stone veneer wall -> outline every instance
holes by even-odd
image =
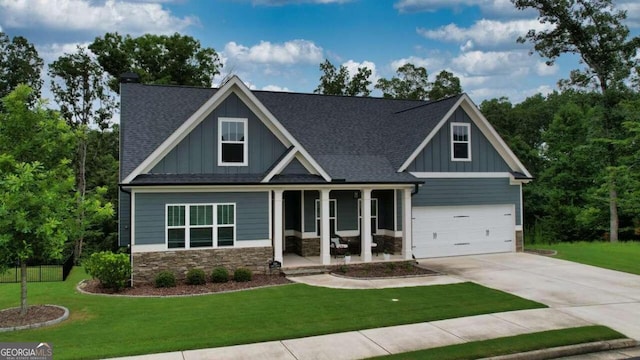
[[[516,245],[516,252],[523,252],[524,248],[524,242],[523,231],[521,230],[517,231],[516,231],[515,235]]]
[[[320,238],[310,238],[308,239],[301,239],[300,255],[304,257],[311,256],[320,256]]]
[[[203,269],[208,276],[215,267],[222,266],[226,268],[231,272],[238,268],[243,267],[251,269],[255,273],[265,273],[268,268],[268,263],[272,257],[272,247],[256,247],[254,248],[233,248],[190,250],[133,253],[133,267],[132,271],[133,283],[152,283],[159,272],[165,270],[173,272],[178,280],[184,280],[188,271],[194,268]]]

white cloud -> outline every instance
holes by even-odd
[[[56,60],[64,54],[70,54],[76,52],[78,46],[84,47],[88,53],[92,52],[86,48],[89,46],[90,42],[86,42],[80,43],[77,42],[73,43],[54,43],[42,45],[36,45],[38,53],[43,59],[46,65]]]
[[[627,10],[627,20],[626,22],[629,27],[636,28],[640,28],[640,3],[635,0],[631,0],[629,1],[620,1],[619,5],[618,7],[623,10]]]
[[[460,55],[452,60],[453,66],[461,72],[472,75],[519,75],[528,74],[531,64],[531,59],[526,51],[505,51],[501,52],[493,51],[488,52],[478,51],[471,51]]]
[[[433,69],[438,68],[444,66],[444,58],[434,56],[434,57],[423,58],[414,56],[409,56],[411,57],[398,59],[391,62],[391,66],[393,73],[400,67],[408,63],[410,63],[418,67],[423,67],[427,69],[428,73],[433,73]]]
[[[551,76],[557,74],[558,70],[558,66],[555,64],[550,66],[545,63],[547,62],[537,62],[536,67],[536,74],[540,76]]]
[[[97,2],[86,0],[0,0],[0,19],[7,28],[25,28],[42,27],[47,29],[72,31],[97,31],[104,32],[117,30],[123,33],[139,34],[144,33],[172,33],[198,23],[197,17],[187,17],[180,18],[174,16],[160,4],[156,3],[107,0],[103,2]]]
[[[291,90],[286,87],[281,87],[277,85],[267,85],[262,88],[262,90],[268,91],[279,92],[291,92],[289,91]]]
[[[235,42],[230,42],[226,44],[223,52],[223,57],[232,58],[238,62],[270,64],[288,64],[305,63],[316,64],[321,62],[323,58],[323,52],[322,48],[307,40],[294,40],[278,44],[266,41],[262,41],[258,44],[251,47],[244,46]]]
[[[495,47],[503,45],[513,45],[515,48],[517,38],[526,34],[530,29],[541,30],[546,26],[541,24],[536,20],[516,20],[503,22],[494,20],[481,19],[469,28],[462,28],[453,23],[433,30],[421,28],[417,29],[418,33],[426,38],[436,40],[447,42],[457,42],[464,45],[462,46],[463,50],[468,50],[477,46],[491,47]]]
[[[352,60],[351,59],[341,65],[346,67],[350,75],[352,76],[356,74],[358,70],[358,68],[365,67],[371,70],[371,75],[369,79],[374,85],[379,78],[376,67],[375,63],[368,61],[356,62]]]

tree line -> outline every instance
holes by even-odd
[[[53,112],[39,99],[43,81],[40,74],[45,64],[27,38],[0,34],[0,113],[1,194],[0,251],[3,263],[35,259],[37,251],[23,239],[40,233],[43,239],[64,227],[67,241],[52,248],[80,259],[87,251],[116,250],[118,183],[118,125],[113,123],[113,115],[117,110],[118,78],[121,73],[132,71],[140,75],[143,83],[210,86],[223,67],[215,49],[202,46],[198,40],[182,34],[130,36],[111,32],[97,38],[86,48],[80,47],[47,65],[51,91],[59,109]],[[616,241],[621,233],[624,239],[636,238],[640,232],[638,163],[640,147],[638,57],[639,38],[630,36],[624,21],[626,13],[615,8],[611,0],[511,0],[518,9],[533,9],[539,12],[539,21],[553,25],[547,30],[532,30],[516,41],[532,44],[532,52],[543,56],[550,65],[565,54],[577,54],[584,64],[559,84],[559,90],[549,95],[534,95],[518,104],[512,104],[507,97],[487,100],[480,104],[481,110],[535,177],[534,181],[524,187],[526,224],[530,226],[525,232],[528,239],[551,241],[587,240],[604,238]],[[350,96],[370,96],[372,89],[378,89],[387,98],[435,100],[462,92],[459,78],[443,70],[431,81],[425,68],[408,63],[398,68],[394,76],[371,81],[371,69],[362,66],[352,75],[344,65],[337,67],[326,59],[319,67],[321,75],[315,93]],[[37,181],[44,177],[58,180],[60,204],[65,204],[63,227],[27,216],[17,224],[20,214],[31,213],[19,205],[28,203],[17,198],[20,186],[33,186],[34,201],[47,199],[36,192],[51,188]],[[39,230],[26,223],[36,224],[35,220],[50,227]],[[64,188],[68,174],[64,170],[72,172],[71,187]],[[57,171],[56,175],[43,175],[48,171]]]

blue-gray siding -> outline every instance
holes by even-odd
[[[458,108],[450,119],[443,126],[411,164],[410,164],[407,171],[414,172],[507,172],[511,171],[507,164],[462,108]],[[466,123],[471,123],[471,161],[451,161],[451,122]]]
[[[426,179],[425,184],[421,186],[418,193],[413,196],[412,201],[412,206],[449,206],[482,205],[515,204],[516,213],[516,225],[521,225],[520,202],[520,185],[509,185],[509,178],[457,178],[453,179]]]
[[[315,215],[315,200],[319,198],[319,191],[304,191],[303,208],[304,206],[304,221],[303,219],[304,227],[304,232],[316,232]]]
[[[381,229],[394,230],[394,199],[393,190],[378,190],[372,192],[372,197],[378,199],[378,228]]]
[[[284,214],[285,222],[285,230],[291,230],[302,231],[301,224],[301,213],[302,206],[301,199],[301,191],[285,191],[283,195],[284,206],[285,216]]]
[[[330,198],[336,199],[337,215],[337,231],[358,230],[358,199],[354,197],[354,193],[358,191],[344,190],[330,192]]]
[[[119,233],[119,246],[126,246],[130,244],[130,194],[123,191],[119,191],[118,211]]]
[[[135,193],[135,244],[139,245],[146,244],[165,244],[166,204],[227,203],[236,203],[236,241],[251,240],[262,240],[269,239],[269,209],[268,192],[236,192],[224,193],[219,192],[215,193]]]
[[[308,170],[296,159],[293,159],[281,172],[281,174],[293,174],[297,175],[304,174],[309,174]]]
[[[248,174],[257,174],[264,173],[286,151],[285,147],[275,136],[235,94],[231,94],[205,119],[157,164],[150,172],[162,174],[233,174],[237,173]],[[248,119],[248,166],[217,166],[218,160],[218,146],[217,142],[218,136],[218,117],[235,117]]]

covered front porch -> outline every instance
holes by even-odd
[[[381,185],[374,187],[358,188],[340,187],[285,189],[277,189],[272,192],[272,233],[274,258],[285,268],[316,266],[341,265],[347,263],[360,263],[408,260],[412,258],[411,243],[411,195],[414,185]],[[338,242],[345,244],[343,249],[335,249]],[[389,254],[386,261],[384,253]]]

